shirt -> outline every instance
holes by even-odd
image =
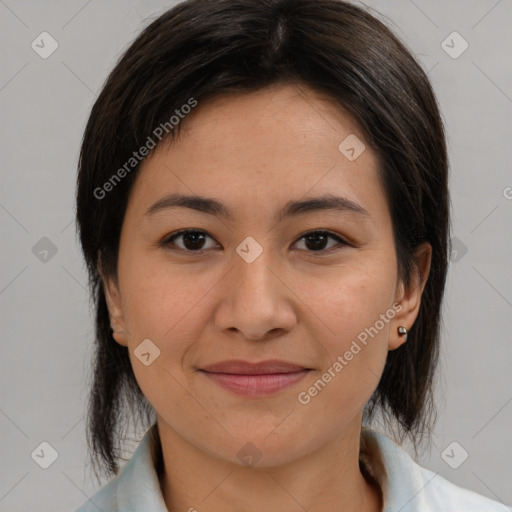
[[[383,495],[383,512],[512,512],[512,508],[454,484],[437,474],[418,465],[405,450],[384,434],[363,426],[360,460],[364,468],[380,485]],[[114,478],[74,512],[168,512],[163,498],[155,465],[154,452],[154,439],[149,428],[132,456],[115,478]]]

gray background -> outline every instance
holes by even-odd
[[[87,466],[84,418],[93,329],[88,303],[85,271],[74,230],[74,192],[78,151],[87,116],[102,84],[117,58],[152,17],[174,3],[161,1],[70,1],[0,0],[2,59],[0,91],[2,170],[1,174],[0,219],[2,238],[2,262],[0,268],[0,296],[2,331],[2,356],[0,360],[0,458],[2,462],[0,481],[0,511],[70,511],[86,500],[98,487]],[[448,280],[439,385],[436,392],[440,415],[431,448],[422,454],[418,462],[451,481],[509,505],[512,501],[512,441],[512,379],[510,369],[512,358],[512,274],[510,270],[512,243],[510,224],[512,217],[512,62],[512,0],[384,0],[365,3],[380,12],[419,58],[428,72],[438,95],[449,136],[455,248]],[[48,469],[42,469],[30,455],[45,440],[58,452],[58,457]],[[58,49],[45,60],[30,45],[45,30],[58,42]],[[469,48],[457,58],[450,57],[441,44],[455,30],[468,42]],[[442,453],[453,442],[459,443],[447,451],[452,466],[461,461],[465,449],[470,457],[455,470],[443,460]],[[462,50],[462,41],[451,36],[444,45],[452,53]],[[50,239],[57,252],[41,252],[49,243],[43,237]]]

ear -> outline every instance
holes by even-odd
[[[431,264],[432,248],[428,242],[425,242],[417,247],[414,253],[416,261],[416,268],[411,277],[410,285],[407,288],[402,281],[399,282],[395,299],[400,304],[401,308],[394,317],[391,326],[391,330],[388,342],[388,350],[394,350],[398,348],[406,341],[407,337],[398,333],[398,329],[401,325],[409,331],[416,320],[420,307],[422,294],[428,278]]]
[[[101,265],[101,258],[98,254],[97,266],[101,279],[109,313],[112,331],[112,335],[116,341],[118,343],[123,346],[128,346],[128,341],[127,330],[125,326],[125,321],[123,315],[123,309],[117,278],[111,276],[107,276]]]

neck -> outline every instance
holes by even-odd
[[[283,512],[318,512],[326,510],[352,512],[363,510],[367,512],[381,512],[383,507],[381,489],[370,477],[361,471],[359,461],[361,427],[343,433],[332,442],[315,452],[286,464],[262,468],[242,466],[210,455],[187,442],[159,418],[158,429],[162,451],[160,482],[165,503],[168,509],[173,511],[224,512],[265,512],[269,510],[279,510]]]

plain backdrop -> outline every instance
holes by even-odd
[[[90,474],[86,450],[84,419],[93,331],[85,271],[74,228],[74,197],[78,151],[85,124],[99,90],[118,57],[153,17],[174,4],[168,1],[70,1],[0,0],[2,59],[0,72],[1,154],[0,222],[2,241],[0,276],[0,301],[2,328],[2,355],[0,359],[0,511],[71,511],[99,488]],[[366,2],[367,7],[375,9],[415,53],[430,76],[438,96],[448,132],[451,169],[454,253],[449,273],[443,325],[441,366],[436,394],[440,415],[430,447],[417,461],[456,484],[512,505],[512,441],[512,336],[512,237],[510,225],[512,218],[512,29],[512,0],[384,0]],[[32,46],[45,37],[45,51],[56,50],[44,59]],[[47,469],[42,468],[36,454],[45,452],[46,460],[57,457]],[[460,460],[467,458],[456,470],[452,459]]]

